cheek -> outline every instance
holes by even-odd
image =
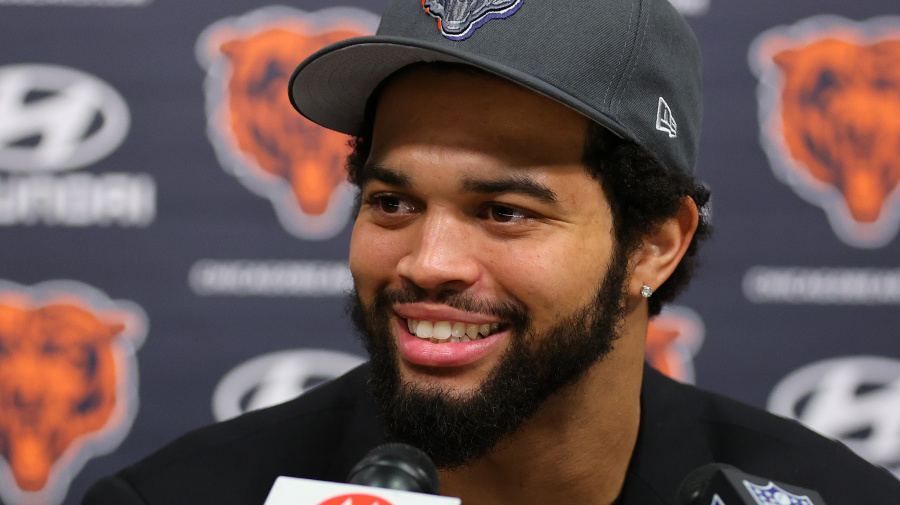
[[[507,293],[525,304],[531,312],[536,324],[540,326],[568,314],[576,307],[581,307],[592,300],[602,282],[611,254],[610,250],[595,243],[579,241],[558,241],[547,247],[530,247],[517,250],[506,249],[500,258],[492,262],[492,269],[499,283]]]
[[[378,289],[390,283],[396,271],[396,266],[401,256],[401,240],[382,230],[376,230],[372,224],[357,222],[354,227],[350,243],[349,256],[349,264],[356,288],[363,299],[370,300]]]

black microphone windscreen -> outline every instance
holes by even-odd
[[[389,443],[377,447],[368,453],[350,472],[348,479],[348,483],[376,487],[417,492],[429,494],[438,494],[439,483],[437,469],[429,457],[422,451],[412,446],[401,443]]]
[[[814,490],[779,482],[766,478],[746,473],[730,465],[721,463],[709,463],[695,469],[686,476],[678,490],[678,505],[708,505],[713,504],[746,505],[766,503],[825,505],[825,502],[819,493]]]

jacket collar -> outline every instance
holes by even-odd
[[[694,469],[714,459],[712,449],[695,416],[695,407],[685,393],[684,387],[645,364],[641,395],[641,418],[638,438],[620,498],[622,505],[674,505],[677,501],[677,493],[682,481]]]

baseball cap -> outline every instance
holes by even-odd
[[[643,146],[669,170],[693,173],[699,137],[701,106],[700,48],[689,25],[668,0],[592,0],[577,2],[554,0],[393,0],[385,11],[375,36],[348,39],[325,47],[301,62],[290,79],[289,94],[292,105],[305,117],[329,129],[356,136],[362,132],[366,102],[379,84],[393,73],[412,63],[441,61],[468,64],[507,79],[564,104],[611,130],[617,135]],[[441,108],[452,108],[454,104],[435,104],[438,121]]]

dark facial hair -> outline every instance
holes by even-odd
[[[428,294],[416,286],[380,291],[370,305],[363,304],[355,290],[351,295],[349,310],[370,356],[371,370],[369,386],[380,408],[382,422],[393,439],[419,447],[442,469],[455,469],[485,456],[508,435],[516,431],[550,396],[581,378],[591,366],[611,351],[625,313],[625,284],[628,266],[626,252],[617,249],[593,301],[578,309],[541,334],[536,334],[526,307],[518,301],[490,301],[476,300],[462,293],[446,292],[437,297],[439,302],[466,311],[493,315],[511,324],[511,344],[492,371],[476,391],[463,397],[438,386],[426,386],[402,382],[398,369],[399,355],[392,331],[394,304],[425,301]]]

